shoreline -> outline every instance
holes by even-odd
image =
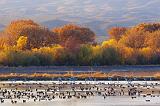
[[[22,81],[0,81],[0,84],[20,84],[18,83],[27,84],[92,84],[90,85],[99,84],[147,84],[148,86],[151,85],[160,84],[160,81],[81,81],[83,80],[79,81],[53,81],[49,80],[45,81],[26,81],[20,80]]]
[[[58,78],[61,78],[63,80],[70,80],[70,78],[74,78],[78,80],[84,80],[88,79],[95,80],[93,79],[100,80],[109,80],[111,79],[115,81],[118,79],[119,80],[136,80],[134,79],[142,81],[145,80],[160,80],[160,65],[137,65],[125,66],[119,65],[121,66],[93,66],[95,67],[87,66],[49,66],[31,67],[0,67],[0,80],[58,80]]]
[[[63,71],[61,72],[70,71],[83,71],[81,72],[90,71],[102,71],[106,72],[113,71],[140,71],[140,70],[143,71],[160,71],[160,65],[114,65],[110,66],[32,66],[24,67],[20,66],[16,67],[2,66],[0,66],[0,72],[6,73],[13,72],[25,73],[25,71],[34,72],[39,71],[43,72],[48,71],[52,72],[53,71]]]

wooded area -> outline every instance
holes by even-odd
[[[55,28],[51,30],[38,24],[31,20],[17,20],[11,22],[0,35],[0,65],[5,66],[52,66],[50,65],[57,66],[92,66],[115,65],[137,65],[160,64],[160,23],[141,23],[135,26],[131,27],[114,27],[107,30],[110,37],[104,41],[100,44],[95,41],[96,36],[94,32],[90,29],[85,27],[72,24],[69,24]]]

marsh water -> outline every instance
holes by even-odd
[[[0,105],[1,106],[160,106],[160,95],[156,95],[155,97],[149,96],[145,97],[141,96],[137,98],[133,99],[129,96],[109,96],[104,99],[103,97],[99,96],[92,96],[85,99],[79,99],[75,98],[69,99],[59,99],[57,98],[51,101],[45,100],[38,102],[40,101],[35,102],[31,99],[29,100],[25,103],[22,102],[22,99],[17,99],[17,103],[12,105],[11,100],[5,100],[5,102],[1,104]],[[57,84],[61,83],[57,81],[20,81],[5,81],[1,82],[0,83],[1,84],[6,84],[8,83],[17,84],[21,83],[26,84],[39,84],[37,83],[44,84],[52,84],[53,82]],[[128,84],[128,82],[124,81],[91,81],[87,82],[83,81],[77,81],[73,83],[76,84],[80,83],[84,84],[86,83],[89,84],[97,84],[101,83],[108,84]],[[158,84],[158,86],[154,88],[156,89],[160,89],[160,81],[132,81],[134,82],[130,82],[134,85],[139,84],[143,85],[147,84],[151,88],[152,83],[153,85]],[[60,82],[62,83],[66,83],[70,84],[74,82],[63,81],[65,82]],[[147,100],[151,100],[149,102],[145,101]]]
[[[10,101],[7,102],[3,104],[0,104],[0,106],[160,106],[160,100],[159,100],[160,98],[148,98],[152,100],[150,102],[146,102],[144,98],[142,96],[141,98],[132,100],[131,98],[127,97],[119,97],[115,96],[117,97],[109,97],[104,100],[103,98],[97,97],[93,97],[86,99],[81,99],[77,100],[79,99],[64,100],[60,100],[48,101],[36,102],[36,103],[32,101],[30,101],[24,104],[25,103],[20,102],[16,104],[11,104]]]
[[[149,96],[144,98],[143,96],[133,99],[131,97],[127,96],[109,96],[104,99],[104,98],[99,96],[95,96],[89,97],[85,99],[79,99],[75,98],[69,99],[58,99],[58,98],[51,101],[47,101],[35,102],[33,100],[29,100],[25,103],[22,102],[22,100],[16,100],[19,101],[15,104],[12,104],[10,100],[5,100],[5,102],[1,104],[0,105],[1,106],[160,106],[160,95],[156,95],[158,96],[152,97]],[[160,66],[115,66],[91,67],[86,66],[84,67],[68,67],[62,66],[64,67],[16,67],[12,68],[8,67],[1,67],[0,70],[1,73],[56,73],[70,71],[80,72],[97,71],[107,72],[112,71],[144,71],[148,72],[153,71],[160,71]],[[106,81],[102,82],[104,81],[97,82],[99,81],[94,81],[89,83],[119,83],[124,84],[129,83],[126,81],[112,81],[108,82]],[[30,81],[26,82],[22,81],[22,82],[19,83],[43,83],[49,84],[53,81],[46,81],[42,82],[38,81]],[[0,83],[18,83],[20,82],[16,81],[11,82],[9,81],[5,81],[7,82],[0,81]],[[146,81],[139,81],[138,83],[144,84],[149,83]],[[150,80],[150,83],[158,83],[160,86],[160,81],[156,82],[156,81],[151,82]],[[151,101],[146,101],[146,100],[150,100]],[[85,82],[83,81],[83,83],[87,83]],[[159,90],[160,88],[160,87],[158,88]]]
[[[69,71],[80,72],[98,71],[104,72],[119,71],[160,71],[160,65],[139,65],[135,66],[137,65],[125,66],[122,65],[118,66],[41,66],[35,67],[37,66],[29,67],[0,67],[0,72],[3,73],[56,73]]]

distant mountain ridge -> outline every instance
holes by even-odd
[[[1,24],[0,25],[0,31],[4,29],[5,26]]]
[[[75,23],[67,21],[59,20],[49,20],[51,21],[42,22],[41,24],[44,26],[49,27],[47,28],[52,29],[56,27],[62,26],[68,24],[76,24],[91,28],[97,35],[106,35],[106,31],[105,30],[107,29],[102,29],[104,28],[99,26],[104,22],[99,21],[95,21],[87,23],[80,23],[82,24],[78,23]]]
[[[121,21],[123,22],[119,21],[110,23],[111,22],[99,21],[95,21],[97,20],[85,23],[76,23],[75,21],[74,24],[81,25],[87,27],[88,27],[96,33],[96,35],[101,36],[106,36],[107,34],[107,30],[112,27],[119,26],[124,27],[128,27],[133,26],[141,22],[137,21]],[[52,29],[56,27],[62,26],[64,25],[73,23],[73,22],[66,21],[60,20],[49,20],[51,21],[46,21],[41,23],[42,25],[49,28],[50,29]],[[152,22],[150,21],[143,21],[146,22]]]
[[[60,26],[64,26],[63,25],[71,23],[71,22],[60,20],[49,20],[51,21],[47,21],[40,23],[43,25],[49,28],[50,29]]]

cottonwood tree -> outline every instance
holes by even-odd
[[[145,47],[145,41],[146,37],[144,33],[138,32],[133,32],[129,34],[128,34],[124,36],[123,36],[119,42],[123,44],[128,47],[134,48],[138,48],[136,49],[141,48]]]
[[[23,36],[22,36],[17,40],[17,44],[16,47],[21,50],[24,50],[26,48],[27,42],[27,37]]]
[[[154,49],[159,49],[160,47],[160,31],[155,31],[155,32],[148,34],[147,39],[146,37],[146,42],[145,42],[147,46],[148,46]]]
[[[43,27],[36,23],[31,20],[17,20],[19,21],[14,21],[12,22],[6,27],[5,32],[6,33],[11,36],[10,37],[14,42],[15,45],[17,41],[20,36],[24,35],[28,38],[27,43],[27,49],[43,47],[44,46],[49,46],[56,43],[57,42],[57,38],[55,34],[48,29],[44,27]]]
[[[131,28],[130,31],[135,32],[153,32],[159,30],[160,30],[160,23],[141,23]]]
[[[61,27],[54,28],[53,31],[55,33],[58,35],[59,41],[60,44],[66,46],[64,45],[68,45],[65,43],[74,42],[69,46],[81,44],[86,44],[94,42],[95,38],[95,35],[93,31],[92,31],[88,28],[79,26],[72,24],[67,24],[69,25],[65,25]],[[75,42],[76,40],[78,42]],[[76,44],[77,43],[79,44]]]
[[[124,35],[127,30],[127,28],[125,27],[113,27],[109,29],[108,32],[108,33],[110,37],[111,38],[116,40],[119,41],[122,36],[123,35]]]

